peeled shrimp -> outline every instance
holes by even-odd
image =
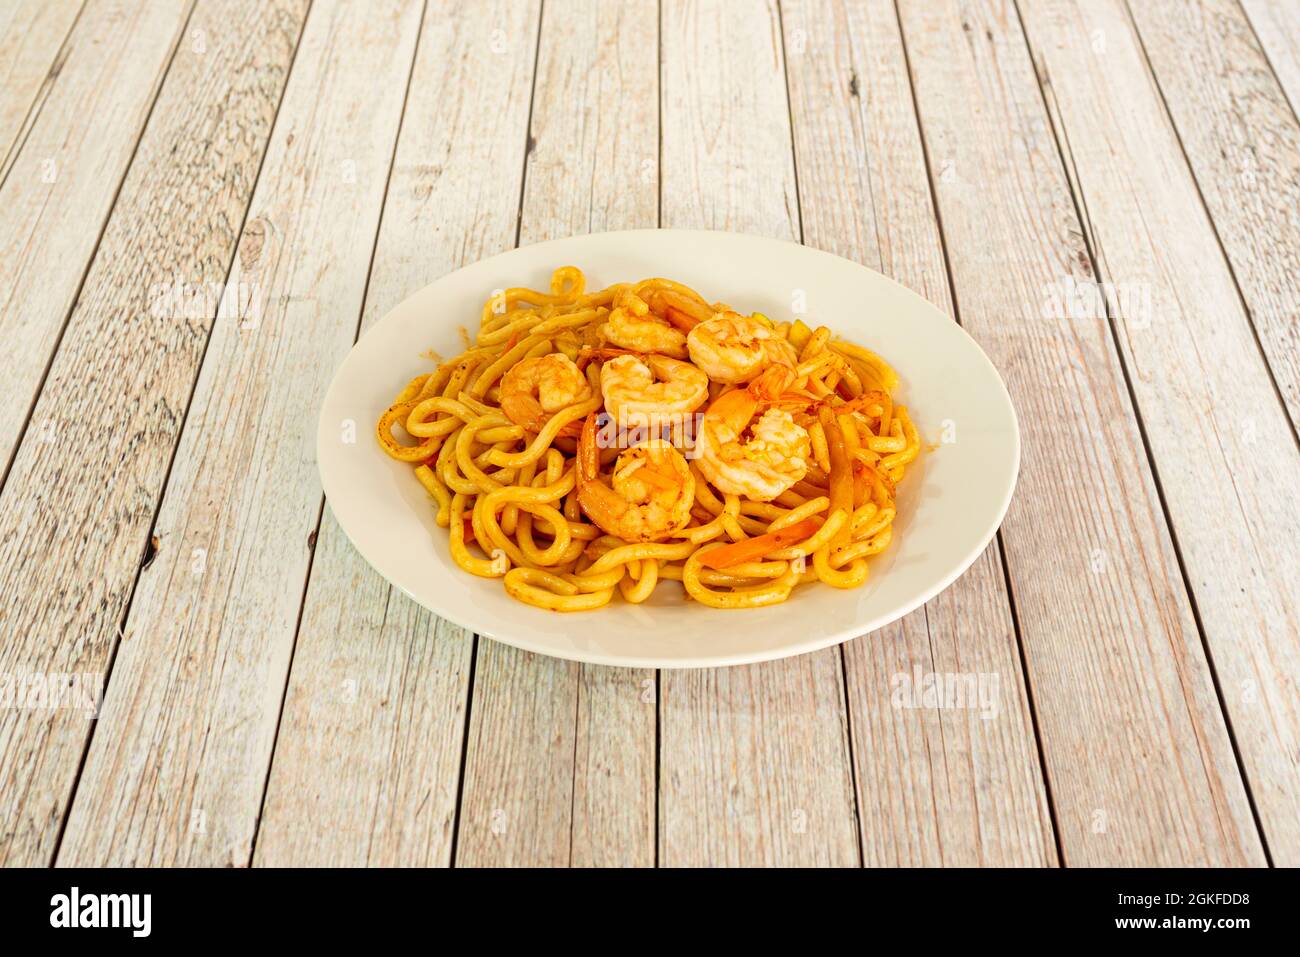
[[[624,451],[617,457],[612,475],[612,486],[604,483],[599,474],[599,452],[596,439],[596,417],[594,413],[586,419],[579,442],[576,479],[578,503],[591,520],[605,532],[629,543],[655,542],[665,538],[689,524],[694,498],[695,480],[684,457],[668,441],[653,439]]]
[[[638,356],[620,355],[605,362],[601,369],[600,381],[605,407],[619,423],[626,424],[633,417],[680,416],[698,409],[708,399],[709,383],[707,375],[689,363],[657,355]]]
[[[758,416],[761,406],[777,401],[793,381],[794,371],[783,365],[773,365],[744,389],[736,389],[719,396],[705,412],[697,440],[697,464],[702,474],[720,491],[760,501],[771,501],[805,477],[811,452],[809,432],[796,423],[788,409],[769,407]]]
[[[688,355],[686,334],[674,326],[670,321],[655,314],[644,300],[629,291],[619,296],[605,323],[600,329],[601,338],[609,344],[642,353],[653,353],[684,360]]]
[[[555,413],[565,408],[592,399],[592,391],[585,375],[569,357],[560,352],[523,359],[508,370],[502,378],[500,385],[500,408],[511,421],[533,432],[540,432]]]
[[[774,364],[795,365],[798,357],[793,346],[762,321],[726,311],[696,325],[686,338],[690,359],[713,380],[733,384],[749,382]]]

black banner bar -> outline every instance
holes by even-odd
[[[469,933],[488,946],[514,939],[557,946],[562,939],[623,941],[671,936],[689,926],[692,938],[766,941],[774,930],[802,933],[810,945],[824,934],[847,934],[858,941],[883,941],[882,934],[916,934],[918,943],[989,941],[989,935],[1050,941],[1136,938],[1185,942],[1193,936],[1230,944],[1257,930],[1293,934],[1293,914],[1284,914],[1291,874],[1266,870],[1137,870],[679,871],[600,872],[590,871],[201,870],[59,869],[0,871],[0,917],[12,938],[77,936],[82,943],[200,942],[214,945],[283,940],[287,943],[360,944],[394,940],[455,947]]]

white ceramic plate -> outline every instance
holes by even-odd
[[[408,298],[365,332],[334,377],[319,418],[317,449],[323,487],[335,516],[359,552],[388,580],[429,610],[463,627],[529,651],[592,663],[638,667],[702,667],[763,661],[820,649],[882,627],[916,608],[954,581],[977,557],[995,533],[1011,499],[1019,462],[1018,423],[1007,392],[992,364],[971,338],[941,310],[895,282],[858,264],[792,243],[724,232],[644,230],[581,236],[520,248],[446,275]],[[374,423],[408,379],[431,369],[427,349],[448,357],[462,350],[458,327],[476,328],[481,305],[494,289],[518,285],[547,289],[552,269],[569,263],[585,270],[588,289],[649,276],[667,276],[696,288],[708,299],[785,320],[802,307],[805,319],[876,351],[894,366],[903,381],[897,394],[930,446],[900,486],[893,544],[872,562],[869,582],[855,591],[803,585],[783,604],[758,609],[717,610],[686,601],[680,585],[665,582],[643,606],[616,601],[600,611],[566,614],[537,609],[508,598],[500,582],[465,574],[450,559],[446,531],[436,526],[430,500],[406,464],[388,459],[372,436]],[[355,423],[355,441],[345,442],[348,421]]]

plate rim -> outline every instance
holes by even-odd
[[[901,282],[861,262],[793,240],[725,230],[649,228],[576,234],[518,246],[451,269],[410,292],[376,319],[357,337],[332,374],[317,414],[316,465],[326,503],[351,547],[390,587],[395,588],[433,615],[467,631],[534,654],[609,667],[682,670],[743,665],[785,659],[818,651],[865,636],[901,619],[947,589],[971,567],[999,532],[1018,484],[1022,452],[1019,416],[1004,379],[986,352],[953,315]],[[335,429],[325,422],[325,414],[362,342],[430,287],[467,268],[484,268],[528,249],[540,254],[547,247],[583,240],[617,237],[632,238],[666,234],[687,235],[703,240],[714,237],[788,246],[805,255],[842,262],[865,271],[942,315],[969,345],[991,373],[1009,415],[1011,447],[1010,478],[994,517],[978,537],[979,541],[948,572],[903,605],[844,628],[767,651],[716,653],[682,659],[557,649],[526,637],[496,634],[432,604],[391,578],[380,566],[382,562],[357,543],[333,504],[332,477],[325,467],[327,456],[322,454],[327,441],[334,442]],[[534,609],[539,616],[558,614],[544,609]]]

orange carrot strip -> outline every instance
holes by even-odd
[[[809,518],[782,529],[713,549],[701,555],[700,564],[707,568],[718,570],[760,559],[770,553],[784,548],[808,538],[817,531],[821,524],[820,520]]]

